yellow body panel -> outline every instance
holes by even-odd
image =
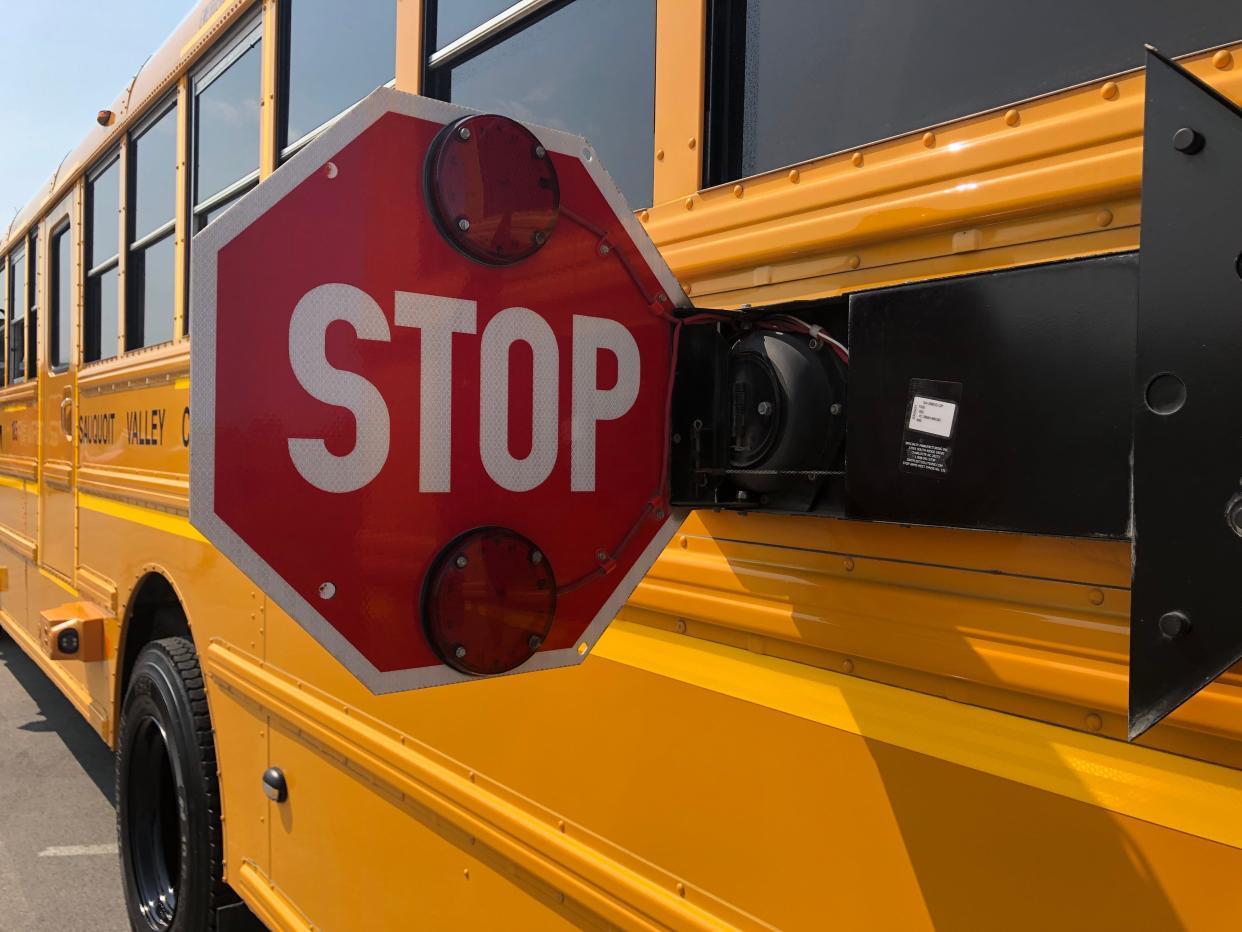
[[[269,926],[290,929],[646,927],[709,928],[1219,928],[1237,922],[1242,848],[1242,670],[1228,673],[1133,746],[1123,744],[1130,561],[1128,544],[773,516],[694,513],[582,667],[375,697],[205,541],[188,522],[188,339],[0,390],[0,561],[9,568],[0,621],[108,741],[114,738],[135,595],[149,573],[165,576],[183,606],[206,673],[220,763],[227,879]],[[654,174],[657,205],[639,215],[694,299],[712,307],[808,298],[899,282],[1138,247],[1143,75],[1136,72],[1000,110],[915,134],[700,192],[705,1],[658,0]],[[48,195],[17,217],[3,249],[65,208],[80,229],[84,170],[123,135],[148,105],[176,92],[185,129],[189,68],[254,2],[205,0],[145,69],[110,127],[97,129],[67,161]],[[40,612],[84,599],[100,607],[106,659],[93,663],[48,660],[37,644]],[[275,1],[266,0],[261,172],[277,166]],[[422,4],[398,2],[397,86],[416,90],[421,79]],[[1242,99],[1237,51],[1192,57],[1189,67],[1232,98]],[[270,803],[259,789],[262,770],[274,764],[288,774],[289,802]],[[78,432],[68,457],[54,436],[67,387]],[[178,250],[176,333],[182,332],[186,259]],[[177,244],[189,242],[185,206],[177,210]],[[183,150],[177,183],[189,184]]]

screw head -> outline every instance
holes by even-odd
[[[336,593],[336,589],[335,584],[329,581],[324,581],[319,587],[318,592],[321,599],[328,600],[332,599]]]
[[[468,218],[463,217],[457,220],[457,226],[460,231],[465,232],[469,230],[471,225]]]
[[[606,551],[602,549],[598,549],[596,553],[596,557],[599,562],[602,563],[606,562],[608,558],[608,555]]]
[[[460,140],[467,141],[471,138],[471,132],[469,128],[464,126],[459,129],[457,134]]]
[[[538,565],[544,560],[544,556],[540,550],[533,550],[530,555],[530,560],[532,564]]]
[[[607,256],[610,252],[610,246],[606,243],[600,243],[598,247],[598,254],[601,256]]]
[[[547,233],[542,230],[537,230],[533,235],[533,240],[536,245],[543,245],[547,239]]]
[[[542,643],[541,637],[537,635],[531,635],[528,641],[528,645],[532,651],[538,650]]]
[[[467,566],[469,561],[465,554],[458,554],[453,562],[458,569],[463,569]]]
[[[1158,624],[1161,635],[1168,640],[1173,640],[1181,637],[1188,633],[1191,627],[1191,621],[1188,615],[1180,609],[1164,613],[1159,619]]]
[[[1205,140],[1201,133],[1189,127],[1182,127],[1175,132],[1172,142],[1175,149],[1180,152],[1187,154],[1195,154],[1203,148]]]
[[[461,659],[465,657],[467,652],[465,646],[457,645],[454,650],[454,654],[456,658]]]
[[[541,145],[536,145],[533,150],[533,156],[537,159],[543,159],[546,155],[546,149]]]

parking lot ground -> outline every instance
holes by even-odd
[[[78,932],[120,932],[127,929],[117,855],[113,779],[113,757],[110,750],[50,681],[7,635],[0,632],[0,929],[4,932]]]

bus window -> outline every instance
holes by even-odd
[[[395,0],[357,0],[349,5],[332,0],[291,0],[284,9],[285,49],[283,68],[282,157],[287,157],[316,130],[376,88],[393,80],[395,74],[396,8]]]
[[[651,205],[653,184],[655,0],[576,0],[545,15],[532,15],[521,21],[498,23],[495,35],[457,51],[451,46],[430,56],[428,78],[430,96],[582,135],[592,143],[632,208]],[[458,5],[439,3],[437,9],[448,9]]]
[[[118,273],[119,245],[119,159],[115,155],[93,174],[87,183],[87,202],[86,265],[88,269],[86,284],[86,299],[82,324],[83,334],[83,363],[111,358],[116,356],[118,339],[119,277]]]
[[[131,214],[133,219],[127,276],[129,287],[126,309],[126,350],[168,342],[173,338],[177,124],[177,111],[175,103],[132,136],[129,153],[129,171],[131,179]]]
[[[1057,0],[1036,4],[1008,4],[985,0],[839,0],[827,15],[822,0],[712,0],[709,10],[708,130],[705,177],[710,186],[887,138],[1141,66],[1144,43],[1151,42],[1167,54],[1180,54],[1213,46],[1242,35],[1236,3],[1231,0],[1189,0],[1182,4],[1158,0]]]
[[[450,2],[438,4],[428,3],[428,27],[429,47],[439,51],[481,25],[513,6],[513,0],[450,0]]]
[[[25,338],[24,359],[27,378],[35,378],[37,374],[38,284],[37,267],[37,233],[31,233],[29,237],[27,287],[28,314]]]
[[[50,284],[51,288],[48,323],[49,329],[49,364],[53,370],[63,371],[70,363],[70,341],[69,308],[73,305],[72,296],[71,272],[72,268],[70,227],[66,224],[52,235],[50,252],[51,268]]]
[[[256,23],[193,80],[193,110],[192,177],[194,230],[198,232],[258,181],[260,142],[261,56],[261,23]]]
[[[0,258],[0,385],[4,382],[3,374],[5,367],[6,352],[5,347],[5,337],[7,333],[7,317],[5,312],[8,305],[8,293],[7,288],[8,274],[8,258]]]
[[[8,349],[7,380],[9,385],[23,380],[25,369],[24,365],[26,289],[26,264],[25,249],[19,248],[13,252],[11,259],[8,329],[9,337]]]

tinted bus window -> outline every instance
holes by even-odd
[[[261,34],[256,27],[220,64],[195,81],[193,184],[196,223],[195,230],[206,224],[202,215],[238,198],[249,187],[239,182],[257,180],[259,161],[261,74]]]
[[[67,226],[53,234],[51,241],[51,289],[49,313],[49,364],[55,369],[65,368],[70,361],[70,321],[69,310],[73,304],[71,277],[72,268],[70,231]]]
[[[533,17],[527,26],[461,59],[438,64],[431,74],[433,95],[453,102],[585,136],[599,152],[603,162],[633,209],[651,204],[653,182],[655,0],[578,0],[544,17]]]
[[[395,76],[396,6],[393,0],[357,0],[347,5],[334,0],[293,0],[286,8],[288,34],[285,67],[285,124],[282,137],[286,146],[295,143],[355,103],[376,88],[391,81]]]
[[[119,197],[119,161],[114,155],[104,169],[93,174],[87,183],[87,208],[85,301],[82,321],[83,343],[83,363],[111,358],[117,354],[118,314],[119,301],[118,286]]]
[[[173,337],[176,188],[176,142],[177,110],[175,104],[131,140],[130,151],[134,221],[127,274],[129,284],[126,308],[126,350],[170,341]]]
[[[24,359],[25,337],[26,279],[25,250],[17,250],[12,254],[11,263],[8,328],[9,335],[7,369],[7,383],[23,381],[25,370]]]
[[[439,50],[505,10],[513,5],[513,0],[451,0],[447,3],[443,1],[435,5],[434,16],[431,32],[434,38],[431,48]]]
[[[1184,4],[1155,0],[1056,0],[1027,4],[998,3],[993,0],[836,0],[829,15],[821,0],[714,0],[711,7],[708,183],[718,183],[898,135],[1143,65],[1144,43],[1151,42],[1168,55],[1195,51],[1242,36],[1242,21],[1235,0],[1188,0]]]

